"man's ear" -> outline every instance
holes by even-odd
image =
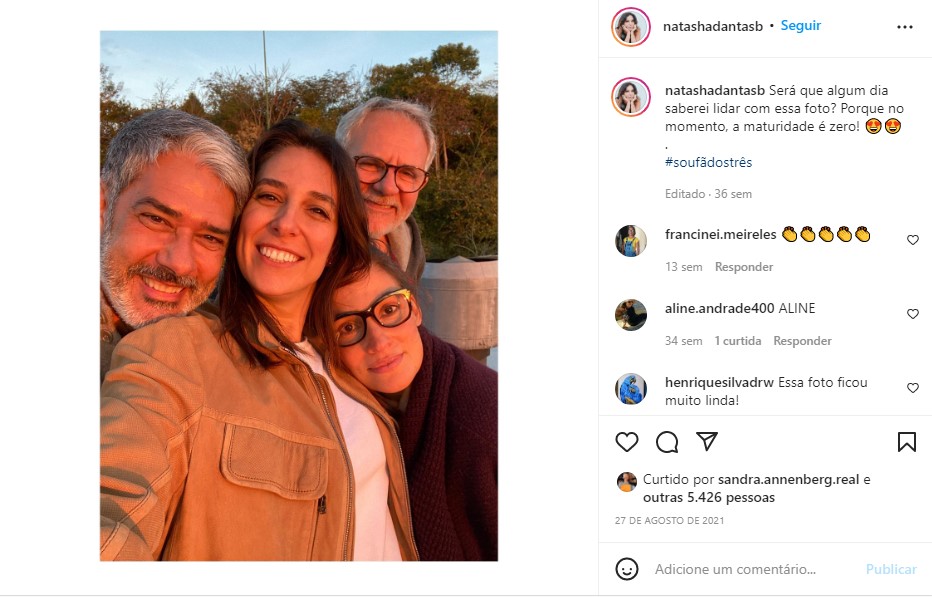
[[[100,218],[101,234],[104,230],[104,223],[106,207],[106,189],[104,185],[103,181],[101,181],[100,186]]]

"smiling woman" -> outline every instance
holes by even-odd
[[[220,321],[202,313],[167,319],[131,333],[117,347],[101,392],[101,559],[244,560],[384,560],[417,559],[399,441],[387,411],[363,386],[333,366],[332,290],[361,275],[368,262],[365,214],[350,158],[335,141],[296,121],[283,121],[262,135],[249,157],[254,189],[239,219],[234,222],[222,287]]]
[[[616,27],[616,36],[621,42],[628,45],[635,44],[641,41],[641,30],[639,27],[637,17],[635,13],[629,11],[622,13],[617,22]]]
[[[257,297],[285,328],[286,335],[301,340],[304,319],[309,309],[315,286],[327,263],[337,232],[336,216],[337,212],[336,193],[331,167],[319,154],[298,146],[283,148],[267,160],[259,171],[251,201],[246,206],[240,222],[236,251],[238,266]]]

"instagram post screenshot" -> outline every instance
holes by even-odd
[[[1,595],[932,595],[930,336],[930,210],[932,7],[922,2],[557,1],[516,6],[485,0],[460,5],[430,1],[164,3],[144,6],[106,1],[95,6],[23,7],[1,42],[8,58],[8,171],[11,189],[5,310],[9,317],[4,456],[6,520]]]

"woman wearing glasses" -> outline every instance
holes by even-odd
[[[410,281],[387,256],[372,248],[369,274],[336,290],[334,297],[334,332],[346,370],[378,396],[399,422],[399,431],[409,483],[415,536],[421,560],[497,560],[497,373],[420,327],[421,313]]]
[[[167,319],[132,332],[117,347],[101,392],[101,559],[237,560],[384,560],[417,559],[399,441],[388,413],[368,391],[338,369],[339,351],[332,330],[332,291],[365,272],[369,259],[364,207],[357,187],[353,162],[333,138],[319,134],[298,121],[283,121],[264,133],[248,156],[254,191],[233,226],[223,280],[219,321],[201,313]]]

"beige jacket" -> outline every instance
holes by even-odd
[[[217,319],[197,313],[182,317],[173,317],[132,332],[115,348],[111,368],[101,389],[101,559],[226,560],[352,560],[354,530],[353,475],[327,379],[278,346],[267,332],[262,330],[255,346],[283,363],[268,370],[248,367],[238,346],[221,334]],[[364,387],[347,375],[332,371],[338,386],[374,412],[386,453],[390,483],[388,500],[404,560],[417,560],[403,460],[393,420]]]

